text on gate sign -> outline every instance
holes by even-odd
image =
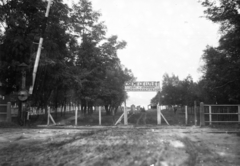
[[[158,81],[138,81],[134,82],[127,82],[125,85],[125,90],[128,91],[160,91],[160,82]]]

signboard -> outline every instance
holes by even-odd
[[[125,85],[125,91],[160,91],[160,82],[158,81],[137,81],[135,82],[127,82]]]
[[[28,91],[26,90],[23,90],[19,91],[18,95],[18,99],[21,101],[23,101],[27,100],[28,96]]]

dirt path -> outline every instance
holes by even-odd
[[[125,165],[138,166],[158,166],[186,166],[200,166],[204,165],[209,166],[239,166],[240,162],[240,137],[232,130],[233,134],[224,133],[225,130],[191,127],[178,127],[145,128],[125,128],[98,127],[94,128],[90,127],[86,128],[49,129],[45,128],[37,129],[0,129],[0,164],[5,166],[10,165],[49,165],[84,165],[97,166],[101,165],[108,166],[121,166]]]

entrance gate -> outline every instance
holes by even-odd
[[[200,104],[200,126],[217,124],[240,124],[240,105],[236,105],[232,104],[233,105],[227,104],[204,104],[203,102],[201,103]]]
[[[159,91],[160,93],[160,81],[136,81],[134,82],[127,82],[125,85],[125,91],[138,92],[157,92]],[[115,125],[119,122],[120,122],[123,117],[124,119],[124,125],[128,125],[128,112],[126,106],[126,100],[125,98],[124,105],[124,112],[120,117],[116,123]],[[167,121],[161,112],[160,103],[158,103],[157,106],[157,123],[158,125],[161,124],[161,116],[165,121],[168,125],[169,125]]]

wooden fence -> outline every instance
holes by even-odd
[[[240,105],[218,105],[212,105],[208,104],[200,103],[200,126],[203,126],[207,124],[209,125],[216,124],[225,124],[236,123],[240,123]]]
[[[194,125],[196,126],[200,124],[200,107],[195,104],[194,106],[183,106],[177,109],[178,118],[180,118],[177,120],[181,121],[181,124],[190,125]]]
[[[6,104],[0,104],[0,121],[4,121],[11,122],[11,103],[9,102]]]

